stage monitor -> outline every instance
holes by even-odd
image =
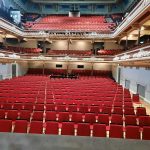
[[[13,20],[16,24],[20,24],[21,20],[21,14],[19,10],[11,10],[10,13],[10,17],[14,19]]]
[[[62,68],[62,64],[56,64],[56,68]]]
[[[84,68],[84,65],[77,65],[77,68]]]
[[[80,11],[76,10],[73,10],[69,11],[69,17],[80,17]]]

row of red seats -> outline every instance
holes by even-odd
[[[46,133],[44,134],[69,135],[85,136],[102,137],[107,137],[107,134],[106,125],[102,124],[94,124],[91,129],[90,124],[86,123],[79,123],[76,125],[73,123],[69,122],[63,122],[60,127],[59,122],[46,122],[46,124],[43,124],[43,122],[37,121],[33,121],[29,124],[27,121],[21,120],[16,120],[14,124],[14,128],[12,130],[12,121],[10,120],[0,120],[0,124],[1,128],[0,127],[0,132],[6,132],[25,133],[30,133],[39,134]],[[125,129],[125,138],[128,139],[137,139],[150,140],[150,127],[143,127],[143,131],[141,132],[138,126],[127,126]],[[124,138],[124,134],[123,127],[122,125],[117,125],[111,124],[109,130],[109,137],[112,138]],[[142,137],[141,138],[141,133],[142,133]]]
[[[116,55],[121,52],[123,51],[120,49],[113,49],[109,50],[105,49],[106,50],[102,49],[100,51],[99,49],[97,53],[99,54],[97,55]]]
[[[105,16],[90,16],[86,17],[88,16],[74,17],[70,17],[62,15],[60,16],[52,15],[50,16],[46,16],[40,19],[42,20],[38,21],[41,23],[48,23],[52,22],[51,23],[55,22],[59,22],[59,21],[61,22],[65,20],[70,21],[75,21],[73,20],[77,21],[72,23],[76,23],[89,22],[94,23],[90,21],[93,20],[95,22],[104,23],[105,21]]]
[[[92,70],[94,71],[90,70],[85,70],[73,69],[72,72],[73,74],[77,74],[85,76],[92,76],[90,75],[97,76],[111,76],[112,72],[111,74],[111,71],[107,70]],[[60,74],[65,73],[68,71],[65,69],[44,69],[44,70],[40,68],[29,68],[28,73],[29,74],[46,74],[44,75],[53,74]]]
[[[90,56],[92,54],[91,50],[48,50],[48,54],[51,55],[69,55],[82,56]]]
[[[88,17],[88,18],[83,16],[78,18],[77,17],[59,16],[47,16],[45,17],[44,17],[40,20],[38,22],[34,22],[32,26],[31,25],[31,29],[38,30],[42,29],[49,30],[70,30],[91,31],[95,31],[110,32],[111,30],[115,25],[115,23],[107,23],[104,16],[94,16]]]
[[[91,105],[93,104],[89,102],[89,105],[83,105],[78,103],[78,105],[76,104],[62,104],[58,103],[54,104],[50,103],[50,104],[41,104],[35,103],[37,104],[32,103],[28,103],[24,102],[26,103],[0,103],[0,109],[10,110],[13,109],[19,110],[22,109],[29,110],[42,111],[46,110],[55,111],[61,111],[78,112],[89,113],[87,112],[100,113],[105,113],[109,114],[114,113],[124,115],[122,114],[129,115],[134,115],[135,113],[135,111],[138,116],[141,115],[146,115],[146,108],[144,107],[137,107],[136,109],[134,108],[132,103],[130,102],[124,103],[124,106],[117,106],[115,105],[111,106],[107,104],[109,103],[104,103],[104,105],[101,105],[102,103],[99,105]]]
[[[133,114],[125,114],[125,116],[123,116],[120,114],[110,114],[112,115],[102,113],[100,114],[93,113],[69,112],[65,112],[47,111],[40,111],[22,110],[6,110],[0,109],[0,119],[6,119],[15,120],[19,119],[21,120],[25,120],[32,121],[30,120],[40,121],[49,121],[68,122],[74,122],[76,123],[87,122],[92,124],[97,122],[102,124],[106,124],[107,126],[110,124],[115,124],[127,126],[128,125],[133,125],[137,126],[137,125],[141,127],[146,126],[150,126],[150,116],[139,114],[137,116]]]
[[[18,53],[38,53],[42,52],[42,49],[38,48],[29,48],[17,47],[9,46],[8,45],[7,50]]]
[[[123,115],[134,115],[136,114],[138,116],[142,115],[146,115],[146,108],[144,107],[137,107],[136,109],[130,104],[132,103],[128,103],[122,107],[115,106],[101,105],[95,105],[89,104],[89,106],[87,105],[78,105],[72,104],[68,105],[64,104],[41,104],[23,103],[1,103],[0,105],[0,109],[9,110],[13,109],[16,110],[27,110],[42,111],[46,110],[47,111],[53,111],[74,112],[91,113],[104,113],[111,114],[113,113]]]

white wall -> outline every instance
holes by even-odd
[[[44,66],[47,69],[66,69],[66,71],[68,67],[68,72],[72,72],[71,71],[76,69],[79,70],[92,70],[92,63],[84,62],[68,62],[70,63],[64,62],[47,62],[49,63],[45,63]],[[110,70],[111,72],[112,68],[112,65],[109,63],[95,63],[93,66],[93,70]],[[43,63],[38,61],[39,62],[30,62],[29,64],[29,68],[43,68]],[[56,68],[56,64],[62,64],[62,68]],[[84,65],[84,68],[77,68],[78,65]]]
[[[22,47],[25,48],[37,48],[37,40],[29,40],[26,42],[15,44],[6,43],[7,46]]]
[[[104,45],[104,49],[123,49],[123,47],[122,46],[117,44],[114,42],[105,42]]]
[[[96,70],[108,70],[106,71],[112,70],[112,65],[109,63],[96,63],[93,65],[93,69]]]
[[[118,82],[118,65],[112,65],[112,75],[116,82],[117,80]]]
[[[92,44],[90,40],[72,40],[69,44],[69,49],[68,46],[68,40],[59,40],[55,41],[51,41],[53,42],[50,44],[46,44],[46,48],[48,48],[52,50],[69,50],[67,49],[72,50],[91,50],[92,48]]]
[[[8,79],[12,78],[12,63],[2,63],[4,64],[0,63],[0,75],[2,75],[2,79]],[[28,62],[18,62],[20,63],[16,63],[16,71],[17,69],[16,74],[17,76],[21,76],[26,74],[28,70]]]
[[[18,75],[19,76],[25,75],[27,73],[28,69],[28,62],[19,62],[18,64],[17,62]]]
[[[52,50],[67,50],[68,48],[68,41],[66,40],[58,40],[56,41],[52,41],[52,43],[51,44],[47,44],[46,47],[46,48],[50,48]]]
[[[91,50],[92,49],[92,45],[91,41],[85,40],[72,40],[72,42],[73,43],[69,44],[69,49],[72,50]]]
[[[0,63],[0,75],[2,75],[2,79],[8,79],[12,78],[12,68],[11,64],[3,63],[4,64]]]
[[[146,89],[145,94],[145,98],[143,98],[144,100],[149,102],[150,104],[150,70],[145,70],[145,68],[141,68],[137,69],[135,67],[129,68],[131,67],[121,67],[121,76],[120,80],[121,86],[122,84],[125,88],[125,80],[129,80],[130,82],[130,91],[134,93],[137,93],[137,84],[139,84],[143,86],[145,86]],[[116,73],[115,75],[114,73],[114,79],[115,77]],[[117,69],[116,70],[117,72]]]
[[[65,62],[52,62],[48,63],[45,63],[45,68],[48,69],[56,69],[56,63],[57,64],[62,64],[62,68],[59,69],[68,69],[67,68],[67,63]],[[58,69],[60,68],[57,68]]]
[[[0,33],[0,42],[3,43],[4,41],[2,35]]]

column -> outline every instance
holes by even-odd
[[[138,33],[137,45],[141,44],[140,43],[140,38],[141,32],[141,28],[139,28]]]
[[[128,49],[128,34],[126,37],[126,43],[125,48]]]

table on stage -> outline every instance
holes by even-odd
[[[53,78],[64,78],[77,79],[79,78],[79,76],[75,74],[62,74],[58,75],[52,74],[48,77]]]

